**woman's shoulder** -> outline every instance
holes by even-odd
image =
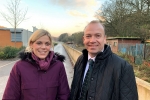
[[[55,52],[54,56],[54,60],[55,59],[61,62],[64,62],[66,58],[65,57],[65,56],[57,52]]]
[[[14,67],[19,68],[26,66],[29,66],[29,62],[25,60],[23,60],[19,59],[21,60],[16,61],[14,65]]]
[[[64,63],[66,59],[66,57],[64,55],[60,54],[57,52],[55,52],[53,60],[53,62],[52,62],[55,67],[56,69],[56,67],[61,69],[62,68],[64,67]]]
[[[12,68],[12,72],[19,73],[21,73],[23,70],[24,72],[25,66],[28,66],[27,62],[20,59],[21,60],[16,61],[13,66]]]
[[[19,58],[22,60],[26,60],[24,59],[30,58],[31,60],[32,56],[31,58],[31,53],[30,52],[26,52],[24,51],[19,53]]]

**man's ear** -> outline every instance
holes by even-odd
[[[83,43],[84,45],[84,36],[82,37]]]
[[[104,39],[104,43],[107,44],[107,36],[105,34]]]

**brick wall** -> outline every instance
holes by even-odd
[[[116,53],[118,50],[118,39],[113,39],[115,40],[107,40],[107,44],[110,45],[112,52]]]
[[[15,47],[15,42],[11,42],[11,34],[9,30],[0,30],[0,47],[10,46]],[[21,42],[16,42],[16,47],[18,48],[22,46],[24,44]]]
[[[112,52],[116,53],[117,51],[118,53],[118,44],[122,43],[133,44],[133,45],[137,43],[141,43],[141,41],[140,40],[136,40],[132,39],[134,40],[125,39],[121,40],[123,39],[107,39],[107,44],[110,45]]]
[[[125,40],[119,39],[118,42],[121,43],[131,43],[132,44],[141,43],[141,40],[127,40],[123,39]]]

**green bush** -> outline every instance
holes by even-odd
[[[23,50],[27,47],[23,46],[19,48],[19,52],[21,50]]]
[[[55,41],[54,46],[55,46],[59,43],[57,43]]]
[[[0,58],[3,58],[4,56],[4,52],[2,51],[0,51]]]
[[[5,59],[12,58],[16,57],[17,54],[20,50],[20,48],[10,47],[12,46],[8,46],[6,47],[5,47],[1,50],[0,55],[0,59]]]

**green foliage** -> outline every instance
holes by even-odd
[[[7,59],[16,57],[18,52],[26,47],[17,48],[9,46],[5,47],[0,50],[0,59]]]
[[[4,56],[4,52],[2,51],[0,51],[0,58],[3,58]]]
[[[19,48],[19,50],[23,50],[27,47],[23,46]]]
[[[60,41],[64,42],[68,42],[68,33],[64,33],[60,35],[58,39]]]
[[[106,20],[101,20],[105,25],[106,32],[107,36],[112,36],[129,37],[139,37],[144,41],[150,37],[150,18],[149,19],[150,13],[150,1],[148,0],[144,1],[146,0],[107,0],[103,6],[101,7],[99,11],[102,11],[100,12],[97,11],[96,13],[98,17],[98,18],[102,18]]]
[[[71,42],[77,45],[82,46],[83,46],[83,40],[82,42],[83,38],[82,40],[83,36],[83,32],[75,32],[77,33],[73,33],[70,37],[67,33],[64,33],[60,35],[58,40],[64,42]]]
[[[149,68],[146,64],[145,66],[145,63],[143,63],[139,65],[136,64],[130,61],[132,60],[128,58],[130,57],[126,54],[117,53],[117,55],[121,57],[130,63],[133,67],[134,68],[135,76],[140,78],[141,79],[146,80],[144,81],[150,82],[150,66]]]
[[[83,45],[83,38],[82,40],[83,36],[83,32],[77,32],[71,35],[73,36],[70,37],[74,38],[71,40],[73,40],[75,44],[82,45]]]
[[[59,43],[54,42],[54,46],[55,46]]]

